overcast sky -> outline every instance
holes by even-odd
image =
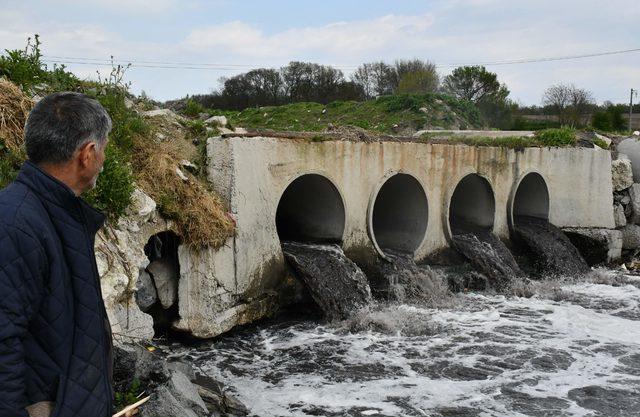
[[[575,55],[640,48],[640,0],[591,1],[587,0],[422,0],[270,0],[0,0],[0,49],[22,48],[30,34],[40,34],[46,59],[68,61],[106,60],[112,55],[119,61],[155,62],[138,65],[175,66],[156,62],[220,65],[203,69],[131,67],[126,76],[135,92],[145,91],[149,96],[161,100],[208,92],[217,87],[219,78],[257,67],[279,67],[294,59],[338,66],[348,76],[353,68],[363,62],[409,58],[427,59],[439,64],[442,76],[451,71],[449,64],[490,62]],[[640,89],[640,52],[565,61],[529,63],[516,65],[487,65],[511,91],[511,98],[523,104],[539,104],[545,88],[555,83],[571,83],[591,91],[598,101],[628,102],[629,88]],[[108,66],[69,64],[70,70],[83,77],[94,77],[97,70],[108,73]]]

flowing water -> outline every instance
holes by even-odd
[[[525,216],[520,216],[515,219],[515,230],[516,234],[525,244],[529,252],[535,260],[538,269],[548,274],[573,275],[577,275],[582,274],[589,270],[589,267],[577,249],[563,232],[545,219]]]
[[[201,371],[228,385],[256,416],[270,417],[281,416],[640,416],[640,279],[607,272],[579,281],[532,283],[533,297],[525,298],[502,294],[474,293],[450,295],[449,306],[395,304],[375,305],[346,321],[331,324],[303,317],[285,319],[248,327],[191,350],[187,354]]]
[[[453,239],[455,248],[480,272],[486,276],[493,287],[498,288],[504,288],[515,277],[521,277],[524,275],[508,248],[505,245],[496,235],[489,231],[485,230],[477,230],[458,233],[454,232]]]
[[[340,246],[336,244],[312,244],[292,242],[284,242],[282,246],[285,257],[295,271],[298,278],[303,281],[317,305],[322,309],[326,317],[331,320],[348,318],[355,312],[371,303],[371,292],[367,278],[361,269],[345,255]]]

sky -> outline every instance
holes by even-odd
[[[570,56],[640,48],[640,0],[592,0],[324,0],[320,1],[284,0],[0,0],[0,50],[23,48],[28,37],[36,33],[41,37],[43,54],[49,63],[66,62],[69,69],[83,78],[96,78],[98,72],[108,74],[110,56],[118,62],[133,64],[125,75],[135,93],[144,92],[153,99],[164,100],[209,92],[219,87],[219,79],[260,67],[278,68],[294,60],[315,62],[341,68],[348,79],[353,69],[364,62],[419,58],[435,62],[442,77],[458,65]],[[562,61],[524,63],[515,65],[486,65],[510,90],[512,99],[524,105],[540,104],[545,88],[558,83],[571,83],[591,91],[597,101],[628,102],[630,88],[640,89],[640,51],[628,53]]]

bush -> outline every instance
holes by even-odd
[[[205,109],[201,104],[197,102],[192,99],[188,99],[185,105],[185,107],[183,111],[183,114],[187,116],[194,117],[198,116],[199,114],[205,112]]]
[[[4,76],[21,87],[25,91],[30,89],[34,86],[45,82],[47,77],[46,69],[41,61],[40,44],[39,36],[35,35],[33,43],[31,38],[28,38],[26,47],[22,50],[5,50],[6,55],[0,56],[0,76]]]
[[[535,133],[535,137],[539,144],[543,146],[557,147],[576,145],[577,139],[576,130],[569,128],[552,128],[538,131]]]
[[[133,183],[133,175],[127,159],[114,142],[109,142],[105,151],[106,155],[103,172],[99,176],[97,182],[96,187],[85,195],[86,200],[98,209],[104,211],[111,219],[116,219],[124,214],[126,209],[131,202],[131,196],[134,188]]]

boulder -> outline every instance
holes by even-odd
[[[169,387],[172,394],[177,399],[183,404],[187,405],[190,409],[195,411],[201,415],[208,415],[208,410],[204,402],[198,392],[197,387],[193,385],[186,375],[178,371],[172,371],[170,380],[169,381]]]
[[[616,228],[624,227],[627,223],[627,222],[624,209],[622,205],[620,204],[614,204],[614,216],[615,224]]]
[[[157,206],[154,200],[140,189],[135,188],[132,194],[131,199],[131,204],[127,209],[127,213],[133,215],[138,216],[142,222],[151,220],[151,216],[155,211]]]
[[[631,161],[633,172],[634,182],[640,182],[640,141],[638,137],[634,136],[623,140],[616,146],[618,152],[622,153],[628,156]]]
[[[150,275],[146,270],[142,269],[140,272],[136,285],[136,301],[138,305],[143,312],[148,312],[150,309],[158,300],[157,292],[153,280]]]
[[[227,118],[224,116],[212,116],[205,121],[206,124],[214,125],[220,127],[226,127],[228,123]]]
[[[622,233],[623,244],[622,245],[622,249],[635,249],[640,248],[640,226],[633,224],[628,224],[623,228],[621,229]]]
[[[629,221],[631,223],[640,223],[640,184],[634,183],[629,189],[629,193],[630,201],[629,205],[631,206],[631,215]]]
[[[158,298],[163,308],[166,309],[174,305],[177,300],[179,279],[179,272],[176,267],[175,263],[171,259],[161,258],[150,263],[147,270],[152,276],[157,292]]]
[[[162,386],[155,391],[151,397],[151,399],[141,407],[140,416],[143,417],[201,417],[197,413],[190,409],[188,405],[183,404],[176,398],[168,387]]]
[[[142,112],[142,115],[146,117],[161,117],[178,118],[179,116],[171,110],[169,109],[158,109],[154,110],[146,111]]]
[[[617,230],[594,228],[565,228],[563,230],[571,242],[579,251],[587,263],[591,266],[599,264],[614,262],[620,259],[623,246],[623,231]]]
[[[628,188],[632,185],[634,180],[633,175],[632,165],[630,160],[622,154],[620,158],[612,161],[612,182],[614,191],[621,191]]]

